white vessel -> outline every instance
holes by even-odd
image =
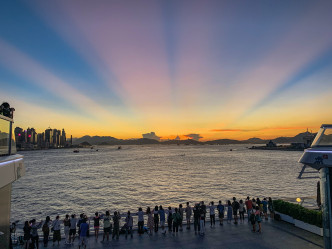
[[[14,109],[10,107],[8,103],[3,103],[0,107],[0,235],[0,248],[9,248],[10,234],[10,220],[11,202],[11,198],[12,182],[22,177],[25,173],[25,169],[23,161],[23,156],[16,154],[16,149],[15,138],[13,135],[13,113]]]
[[[303,154],[299,161],[299,162],[309,166],[318,170],[322,168],[327,166],[330,167],[332,166],[332,125],[323,124],[320,129],[315,138],[311,146],[311,148],[306,149]]]

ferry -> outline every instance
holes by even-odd
[[[15,137],[13,134],[13,118],[14,108],[11,108],[9,104],[5,102],[0,107],[0,201],[0,248],[10,248],[10,221],[11,203],[11,199],[12,183],[20,178],[25,175],[25,168],[23,160],[23,156],[16,154],[16,148]]]

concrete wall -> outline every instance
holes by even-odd
[[[11,202],[11,183],[0,189],[0,231],[4,233],[4,235],[0,236],[0,248],[3,249],[9,248],[10,232],[9,228],[10,224],[10,220]]]

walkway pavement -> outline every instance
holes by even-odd
[[[168,234],[164,235],[160,232],[151,236],[145,234],[140,236],[135,232],[133,238],[125,239],[125,235],[120,235],[119,240],[113,240],[109,242],[101,243],[102,235],[99,235],[99,241],[96,242],[93,236],[90,236],[87,248],[94,248],[98,249],[111,248],[226,248],[235,249],[239,248],[254,249],[271,248],[275,249],[280,248],[284,249],[309,248],[323,248],[323,237],[311,233],[295,227],[293,225],[280,221],[262,221],[262,234],[251,232],[251,226],[247,223],[235,225],[225,223],[222,227],[217,223],[215,228],[210,228],[209,223],[206,223],[206,231],[204,236],[194,234],[193,225],[191,230],[184,230],[175,235]],[[62,239],[60,246],[52,246],[52,241],[48,247],[50,248],[63,249],[78,248],[78,241],[76,240],[73,245],[65,245]],[[41,243],[41,248],[43,248]]]

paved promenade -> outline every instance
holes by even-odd
[[[215,228],[210,228],[209,222],[207,223],[205,236],[195,235],[193,229],[183,231],[174,236],[170,234],[163,235],[160,231],[156,234],[150,236],[146,234],[139,236],[135,230],[132,240],[129,235],[127,240],[124,235],[120,235],[119,240],[113,240],[109,242],[101,243],[102,235],[99,236],[99,241],[96,242],[93,236],[90,236],[87,248],[94,248],[98,249],[111,248],[228,248],[232,249],[243,248],[251,249],[270,248],[276,249],[279,248],[283,249],[310,248],[323,248],[323,238],[314,234],[310,233],[284,222],[271,220],[262,222],[262,234],[251,232],[251,226],[247,223],[235,225],[225,223],[222,227],[217,224]],[[76,240],[73,245],[64,245],[64,239],[59,246],[52,246],[52,241],[47,248],[59,248],[63,249],[78,248],[78,241]],[[40,243],[40,248],[43,248],[42,243]]]

